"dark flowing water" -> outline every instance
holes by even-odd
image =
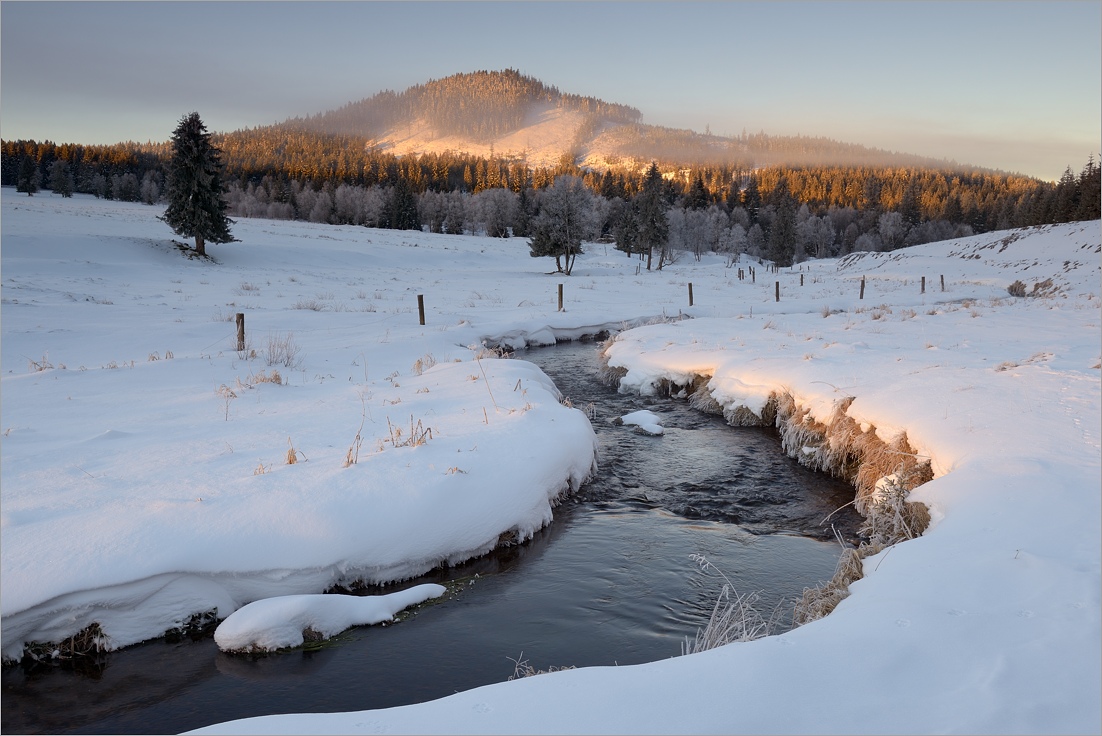
[[[523,357],[539,364],[578,408],[588,406],[600,441],[600,474],[572,500],[557,508],[554,523],[526,544],[407,583],[457,581],[455,593],[396,625],[355,628],[324,648],[253,659],[219,653],[211,637],[174,643],[157,641],[109,654],[105,667],[83,674],[56,668],[4,668],[1,730],[5,733],[171,733],[242,717],[275,713],[362,710],[424,701],[508,678],[521,657],[539,670],[554,666],[629,665],[679,655],[682,640],[705,624],[723,580],[698,568],[689,555],[702,553],[743,592],[761,591],[763,608],[786,607],[805,588],[830,578],[840,550],[822,519],[852,498],[852,488],[803,468],[781,454],[778,439],[766,430],[728,428],[721,419],[691,410],[682,402],[623,396],[595,381],[595,345],[578,343],[528,352]],[[611,420],[642,407],[661,414],[666,431],[662,437],[644,436]],[[853,537],[858,519],[848,508],[830,519],[846,537]]]

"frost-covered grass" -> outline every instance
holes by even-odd
[[[806,265],[802,289],[798,269],[742,282],[721,256],[682,260],[661,273],[636,273],[636,262],[597,244],[580,258],[570,279],[547,275],[549,263],[528,257],[525,242],[242,219],[233,232],[242,242],[212,249],[216,264],[184,258],[152,208],[82,198],[26,197],[2,191],[1,506],[3,653],[17,657],[25,642],[59,642],[97,623],[112,647],[139,641],[216,608],[222,617],[258,599],[318,592],[343,581],[398,579],[527,535],[552,519],[554,502],[589,473],[595,457],[592,430],[583,412],[565,406],[545,375],[524,361],[495,359],[485,345],[512,347],[623,329],[607,347],[603,371],[627,392],[671,391],[736,423],[779,423],[786,450],[804,462],[851,476],[866,512],[894,493],[884,481],[906,456],[929,473],[905,498],[929,510],[929,524],[921,536],[869,554],[831,614],[788,632],[647,665],[569,670],[460,693],[437,702],[367,713],[276,716],[212,726],[217,732],[853,732],[1099,732],[1102,442],[1099,222],[1002,233]],[[295,366],[267,365],[262,348],[265,335],[294,335]],[[232,316],[243,311],[252,349],[238,352]],[[884,462],[861,462],[844,448],[856,445]],[[418,429],[433,433],[417,446],[397,446]],[[427,326],[418,325],[416,295],[425,295]],[[1017,280],[1032,295],[1020,299],[1006,291]],[[556,311],[559,282],[565,283],[566,309]],[[254,380],[276,368],[280,383]],[[290,437],[298,462],[286,465]],[[294,308],[313,299],[325,309]],[[690,280],[697,305],[686,307]]]

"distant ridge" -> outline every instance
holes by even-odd
[[[598,171],[619,168],[638,170],[655,160],[668,167],[729,163],[743,169],[774,165],[895,166],[984,170],[952,161],[877,149],[821,137],[801,136],[770,136],[764,132],[727,136],[643,124],[641,111],[630,106],[564,92],[513,69],[461,73],[417,85],[398,93],[388,90],[330,111],[306,117],[292,118],[272,128],[364,140],[364,146],[401,156],[450,151],[484,157],[493,156],[534,166],[554,166],[568,159],[572,164]]]

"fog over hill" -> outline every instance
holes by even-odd
[[[641,112],[632,106],[566,93],[512,69],[457,74],[411,87],[400,93],[387,90],[334,110],[303,118],[293,118],[274,127],[364,139],[367,146],[398,155],[455,152],[498,157],[535,167],[556,165],[568,157],[573,164],[600,171],[616,166],[639,170],[654,159],[666,165],[729,163],[744,167],[776,165],[835,165],[958,168],[957,162],[877,149],[821,137],[803,136],[771,136],[764,132],[727,136],[643,124]]]

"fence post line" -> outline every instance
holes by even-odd
[[[418,294],[417,297],[419,317],[419,321],[420,325],[424,326],[426,324],[425,319],[424,298],[422,294]]]
[[[245,338],[244,313],[236,313],[237,345],[237,351],[242,353],[245,349]]]

